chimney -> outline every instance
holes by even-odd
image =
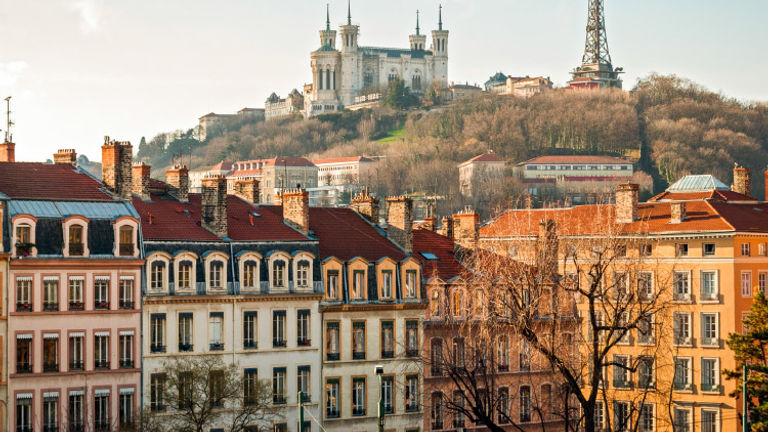
[[[437,219],[434,215],[434,205],[431,201],[426,208],[426,213],[423,221],[423,225],[424,229],[427,229],[431,231],[435,231],[437,224]]]
[[[740,167],[735,163],[733,171],[733,183],[731,187],[732,191],[742,194],[742,195],[751,196],[751,177],[750,170],[744,167]]]
[[[102,148],[102,180],[109,191],[122,198],[130,199],[132,192],[132,147],[129,141],[121,142],[112,140],[107,136],[105,136]]]
[[[134,164],[132,168],[132,183],[133,193],[139,196],[143,200],[149,200],[150,198],[149,192],[150,182],[150,175],[151,167],[142,163]]]
[[[298,188],[296,189],[286,189],[282,191],[282,198],[283,218],[284,222],[305,234],[309,233],[309,194],[303,189]]]
[[[235,181],[234,186],[234,194],[239,197],[253,204],[259,205],[259,181],[254,179],[250,179],[246,180],[241,180]]]
[[[462,246],[469,247],[474,245],[478,238],[478,232],[479,214],[469,207],[467,207],[458,213],[453,215],[454,223],[454,241]]]
[[[201,215],[201,225],[213,233],[220,237],[228,237],[227,214],[227,190],[226,179],[221,176],[211,176],[202,180]]]
[[[615,202],[616,223],[632,223],[638,219],[639,184],[625,183],[618,185],[615,195]]]
[[[73,149],[61,149],[53,155],[54,163],[57,164],[70,164],[74,165],[76,163],[77,157],[76,151]]]
[[[453,222],[452,218],[448,216],[444,216],[441,220],[441,228],[439,232],[442,235],[452,240],[454,236],[453,226]]]
[[[670,224],[679,224],[686,219],[686,202],[671,202],[670,219]]]
[[[351,201],[351,208],[363,216],[374,225],[379,225],[379,200],[370,194],[369,193],[366,187],[361,192],[353,197]]]
[[[6,142],[0,143],[0,162],[15,162],[15,143],[10,142]]]
[[[185,165],[175,165],[166,171],[166,182],[175,189],[177,199],[181,202],[188,202],[189,186],[189,179],[188,170]]]
[[[412,208],[413,204],[412,199],[404,196],[393,197],[387,198],[388,208],[387,226],[388,237],[408,253],[412,252],[413,238],[412,233],[413,215]]]
[[[541,219],[539,226],[539,231],[537,241],[537,264],[544,275],[551,277],[556,277],[558,270],[558,249],[557,226],[556,222],[551,219]]]

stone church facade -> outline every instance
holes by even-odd
[[[327,112],[337,111],[354,104],[369,93],[377,93],[395,79],[402,79],[414,93],[423,93],[433,82],[443,86],[447,86],[448,41],[449,31],[443,29],[441,6],[438,29],[432,31],[432,46],[426,50],[427,35],[421,33],[417,12],[416,33],[409,36],[410,48],[389,48],[360,46],[358,42],[360,27],[352,24],[351,14],[349,9],[346,24],[339,27],[339,32],[341,49],[337,49],[336,41],[337,31],[331,29],[329,16],[324,30],[320,31],[321,47],[311,54],[312,84],[305,87],[305,116],[310,117]]]

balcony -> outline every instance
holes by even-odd
[[[418,355],[418,349],[409,348],[411,349],[409,349],[407,348],[405,353],[406,357],[417,357]]]
[[[638,382],[638,384],[639,388],[644,389],[651,389],[655,388],[655,382],[649,377],[641,377]]]
[[[70,243],[69,246],[69,256],[83,256],[84,254],[84,244],[82,243]]]
[[[509,364],[499,364],[497,367],[498,371],[501,372],[508,372],[510,368],[509,369]]]
[[[326,417],[329,418],[339,418],[339,412],[338,407],[330,407],[326,409]]]
[[[19,373],[32,373],[33,369],[32,364],[30,363],[17,363],[16,368],[16,372]]]
[[[257,349],[258,344],[257,343],[256,341],[252,340],[244,340],[243,344],[243,348],[246,349]]]
[[[394,358],[394,354],[393,350],[383,350],[381,353],[381,358],[384,359],[389,359]]]
[[[211,342],[209,345],[209,350],[212,351],[223,351],[224,349],[224,343],[222,342]]]
[[[94,367],[95,369],[104,370],[110,369],[110,362],[107,360],[96,360],[94,363]]]
[[[109,432],[111,427],[110,422],[106,419],[99,419],[94,422],[94,430],[97,432]]]
[[[287,344],[286,340],[282,339],[273,339],[273,347],[276,348],[284,348],[288,345]]]
[[[413,402],[411,402],[406,404],[406,409],[405,407],[406,412],[410,413],[419,411],[419,407],[417,403]]]
[[[303,338],[299,338],[297,341],[297,345],[300,347],[304,347],[311,346],[311,339]]]
[[[180,343],[178,346],[179,353],[180,352],[189,352],[193,351],[193,344],[187,343]]]
[[[68,428],[68,432],[82,432],[84,431],[84,427],[82,423],[78,422],[73,422],[69,424]]]
[[[135,367],[135,363],[133,359],[121,359],[119,364],[121,369],[133,368]]]
[[[391,403],[389,404],[384,404],[383,410],[384,414],[393,414],[394,412],[394,408],[392,404]]]
[[[110,306],[110,302],[106,301],[95,301],[94,304],[94,309],[97,310],[109,310]]]
[[[273,404],[277,405],[281,405],[286,404],[286,398],[284,395],[280,395],[276,394],[274,395],[273,396]]]
[[[54,423],[50,424],[47,424],[43,426],[43,432],[58,432],[59,429],[58,424]]]
[[[44,363],[43,368],[43,372],[59,372],[59,364],[57,363]]]
[[[68,309],[71,311],[80,311],[84,310],[84,303],[81,301],[70,301],[68,305]]]
[[[352,358],[355,360],[363,360],[367,357],[366,356],[365,352],[353,352]]]
[[[120,243],[119,246],[119,256],[133,256],[134,252],[134,244],[132,243]]]
[[[58,303],[59,302],[44,302],[43,305],[43,311],[57,311],[59,310]]]
[[[119,308],[122,309],[127,310],[131,310],[135,308],[135,304],[133,301],[125,300],[120,300],[119,304]]]
[[[70,361],[69,366],[69,370],[72,371],[80,371],[84,370],[84,362],[82,361]]]
[[[311,402],[311,394],[310,394],[306,392],[302,392],[301,398],[301,402],[303,403],[307,403]]]
[[[19,312],[31,312],[32,310],[32,304],[27,302],[22,303],[20,302],[16,304],[16,311]]]
[[[336,361],[340,360],[340,356],[339,353],[327,353],[326,356],[327,361]]]
[[[165,345],[156,344],[152,344],[151,343],[150,348],[151,353],[162,353],[166,351],[166,349]]]
[[[352,414],[354,416],[365,416],[366,412],[364,407],[353,407]]]

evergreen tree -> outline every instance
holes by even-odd
[[[408,108],[415,106],[419,103],[418,97],[410,92],[410,88],[407,87],[402,79],[395,79],[389,83],[384,100],[385,105],[398,109]]]
[[[724,371],[727,378],[738,380],[738,388],[730,395],[740,399],[742,390],[742,367],[746,363],[748,367],[747,392],[749,397],[748,404],[750,415],[749,420],[752,432],[768,432],[768,300],[763,292],[758,291],[748,315],[744,320],[745,334],[730,334],[727,341],[728,347],[733,351],[737,364],[737,369]]]

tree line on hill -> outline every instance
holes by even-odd
[[[458,192],[458,164],[480,153],[492,150],[512,163],[547,154],[599,154],[626,157],[638,161],[638,168],[652,174],[656,192],[685,174],[709,172],[729,184],[733,163],[739,163],[759,174],[765,167],[768,150],[768,104],[743,102],[710,91],[686,79],[675,76],[652,75],[639,81],[631,91],[609,90],[579,92],[557,89],[527,99],[489,95],[443,105],[435,97],[425,98],[417,108],[407,90],[393,88],[385,94],[385,104],[377,109],[332,113],[309,119],[293,117],[268,122],[256,121],[244,122],[204,141],[197,140],[195,129],[159,134],[148,142],[142,139],[137,158],[150,164],[160,173],[181,153],[191,169],[210,166],[224,160],[244,160],[277,156],[332,157],[358,155],[379,157],[378,169],[365,181],[372,190],[381,195],[419,192],[444,197],[449,205],[440,212],[446,212],[471,203],[488,212],[492,205],[513,205],[524,189],[516,179],[509,179],[470,200],[462,199]],[[763,190],[763,175],[753,175],[753,191]]]

